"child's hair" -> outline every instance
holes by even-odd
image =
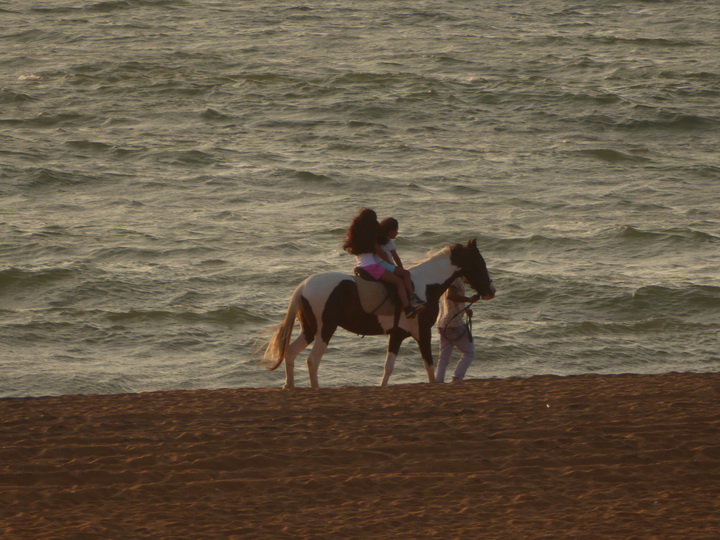
[[[389,233],[394,230],[398,230],[399,224],[397,220],[393,217],[389,217],[381,221],[379,225],[378,242],[380,245],[384,245],[388,243],[389,239]]]
[[[355,217],[346,231],[343,243],[343,248],[350,253],[354,255],[358,255],[364,253],[374,252],[377,241],[379,229],[379,225],[376,212],[368,208],[362,208]]]

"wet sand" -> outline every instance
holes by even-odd
[[[166,392],[124,395],[0,399],[0,537],[5,538],[524,538],[703,538],[720,539],[720,373],[558,377],[546,376],[527,379],[475,380],[450,385],[398,385],[385,388],[349,387],[308,390],[252,389]]]

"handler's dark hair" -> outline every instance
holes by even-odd
[[[379,225],[376,212],[368,208],[362,208],[355,217],[346,231],[343,242],[343,248],[350,253],[354,255],[358,255],[364,253],[371,253],[375,251],[379,230]]]

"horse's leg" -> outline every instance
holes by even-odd
[[[285,360],[285,364],[286,378],[284,388],[289,389],[294,388],[294,373],[295,359],[309,344],[303,332],[290,344]]]
[[[431,383],[437,382],[436,381],[432,363],[424,362],[424,366],[426,370],[428,377],[428,382]]]
[[[319,365],[323,355],[326,351],[331,338],[337,328],[337,324],[327,323],[319,327],[314,342],[307,360],[308,371],[310,380],[311,388],[315,389],[319,388],[318,375]],[[327,315],[324,312],[324,317]]]
[[[424,361],[423,363],[427,373],[429,383],[434,383],[436,379],[433,367],[433,357],[431,347],[431,328],[432,322],[429,322],[421,313],[419,324],[419,334],[418,343],[421,355]]]
[[[395,361],[401,345],[402,341],[409,335],[406,331],[398,329],[393,329],[389,335],[388,348],[381,385],[383,387],[387,386],[390,377],[394,369]]]
[[[386,387],[389,379],[394,369],[395,361],[398,355],[388,350],[384,366],[384,371],[382,380],[381,387]]]
[[[314,343],[310,353],[307,359],[307,363],[311,387],[311,388],[315,389],[319,388],[318,377],[318,371],[320,362],[324,353],[328,347],[328,343],[321,338],[318,338]]]

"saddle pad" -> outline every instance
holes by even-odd
[[[391,294],[387,286],[381,282],[368,280],[356,277],[354,277],[360,298],[361,306],[365,312],[377,315],[394,315],[394,299],[395,293]]]

